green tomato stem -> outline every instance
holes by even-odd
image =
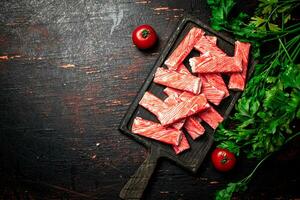
[[[147,38],[150,32],[147,30],[143,30],[142,32],[142,36],[143,38]]]

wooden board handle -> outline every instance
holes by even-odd
[[[123,199],[128,200],[134,200],[141,199],[144,191],[145,190],[150,179],[155,169],[159,155],[158,151],[156,150],[150,150],[150,152],[145,160],[135,173],[124,186],[120,193],[120,197]]]

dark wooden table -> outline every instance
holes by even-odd
[[[0,7],[0,199],[118,199],[119,191],[145,158],[147,153],[144,148],[128,137],[120,133],[117,128],[130,103],[134,98],[167,40],[172,33],[181,17],[186,13],[194,13],[205,23],[209,23],[210,10],[205,0],[148,1],[144,0],[131,1],[97,0],[3,0]],[[166,161],[161,161],[145,193],[145,199],[212,199],[216,190],[223,188],[227,182],[237,180],[248,174],[256,162],[241,158],[233,172],[226,174],[216,172],[207,158],[195,176]],[[300,197],[299,182],[299,150],[299,139],[270,159],[259,170],[246,193],[235,195],[239,198],[264,199],[274,198],[285,199]],[[136,26],[147,22],[155,27],[160,38],[160,43],[155,49],[142,53],[131,44],[131,32]]]

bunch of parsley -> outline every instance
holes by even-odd
[[[231,16],[236,3],[236,0],[207,0],[208,3],[212,10],[212,15],[211,26],[216,30],[221,30],[231,32],[238,40],[250,42],[252,46],[253,57],[259,60],[259,64],[256,64],[254,73],[245,90],[242,96],[235,107],[236,111],[233,117],[228,120],[219,127],[215,135],[215,139],[219,144],[218,146],[229,150],[238,155],[241,153],[245,154],[248,158],[256,158],[261,160],[257,166],[249,176],[238,182],[234,183],[229,183],[226,189],[222,190],[217,193],[216,199],[230,199],[233,193],[239,191],[245,191],[247,188],[247,184],[256,170],[271,153],[277,150],[285,143],[292,138],[299,134],[292,127],[293,122],[300,118],[300,65],[298,62],[300,50],[300,23],[294,19],[292,13],[300,4],[300,0],[260,0],[252,17],[243,12],[235,16]],[[272,50],[262,52],[262,49],[270,45]]]

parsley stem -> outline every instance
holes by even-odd
[[[281,39],[279,38],[278,40],[285,52],[290,62],[293,63],[293,61],[285,47],[284,44],[283,44]]]
[[[284,27],[285,29],[284,24],[284,11],[281,15],[281,22],[282,20],[281,26],[281,28],[284,32]]]
[[[299,32],[300,31],[300,27],[290,30],[287,30],[288,28],[287,29],[286,27],[286,31],[282,31],[279,33],[285,33],[280,35],[277,32],[275,37],[267,38],[269,39],[264,39],[263,42],[267,42],[275,40],[279,38],[281,38],[293,33]],[[300,26],[300,23],[299,24]]]
[[[244,182],[248,183],[251,179],[253,175],[262,164],[264,161],[272,155],[272,153],[270,153],[266,155],[256,166],[253,170],[247,177],[243,179],[243,183]]]
[[[292,29],[292,28],[300,26],[300,23],[296,23],[296,24],[291,25],[287,27],[286,26],[286,30]]]
[[[268,159],[274,152],[267,154],[256,166],[249,175],[240,181],[239,182],[247,184],[251,179],[252,177],[260,166],[262,165],[264,161]],[[297,133],[290,137],[285,141],[285,145],[286,144],[295,138],[300,135],[300,132]]]
[[[296,47],[294,51],[292,52],[291,57],[293,60],[294,61],[297,57],[299,55],[300,47],[300,42],[299,42]]]
[[[276,6],[272,11],[268,17],[265,23],[269,23],[270,19],[275,11],[280,7],[278,6]]]
[[[259,63],[255,65],[255,70],[245,90],[236,106],[236,112],[234,116],[229,118],[230,122],[227,127],[217,130],[215,137],[218,142],[237,152],[244,152],[248,158],[257,158],[257,165],[242,179],[234,183],[228,183],[227,188],[217,193],[217,199],[224,200],[229,200],[234,192],[241,192],[246,190],[247,185],[264,162],[283,146],[287,142],[300,135],[300,132],[289,135],[293,131],[290,127],[292,121],[298,118],[300,106],[297,96],[299,91],[299,85],[296,79],[299,77],[298,64],[298,59],[300,52],[300,21],[294,15],[296,10],[300,5],[300,0],[277,0],[273,1],[265,0],[260,0],[255,10],[255,14],[251,16],[243,13],[236,17],[231,17],[232,7],[238,0],[207,0],[212,10],[212,21],[216,29],[226,31],[232,33],[237,40],[246,41],[252,43],[253,56],[255,59],[259,58]],[[257,106],[255,104],[257,101],[259,105],[259,109],[255,111]],[[269,51],[264,51],[265,46]],[[249,105],[247,108],[247,101]]]

